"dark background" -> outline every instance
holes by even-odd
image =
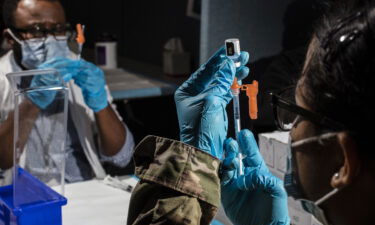
[[[294,84],[300,76],[308,44],[312,34],[317,20],[327,8],[327,1],[317,0],[269,0],[265,1],[255,0],[240,0],[236,1],[218,0],[208,0],[202,2],[202,9],[200,55],[201,63],[205,62],[219,47],[223,45],[225,39],[235,37],[241,40],[241,49],[249,52],[250,56],[250,75],[242,82],[248,84],[255,80],[259,81],[258,108],[258,119],[254,121],[250,120],[247,110],[248,100],[245,94],[241,94],[241,127],[251,129],[255,134],[272,131],[276,129],[273,116],[269,92],[279,90]],[[229,120],[229,134],[232,138],[234,134],[232,120],[232,109],[230,104],[228,108]]]
[[[98,36],[104,33],[109,33],[115,35],[118,40],[118,49],[119,57],[129,58],[162,67],[162,56],[164,44],[171,38],[176,37],[180,37],[183,43],[185,50],[191,53],[192,57],[192,68],[196,68],[199,63],[199,55],[200,21],[196,19],[186,16],[187,4],[188,0],[164,0],[160,1],[140,0],[135,1],[131,0],[108,0],[104,1],[92,0],[62,0],[69,22],[73,24],[79,23],[86,24],[87,30],[86,29],[87,41],[86,48],[94,48],[94,43]],[[132,131],[137,142],[141,140],[144,136],[150,134],[167,137],[175,139],[179,139],[178,123],[173,96],[133,100],[125,102],[117,101],[116,103],[121,114]]]
[[[81,23],[86,25],[85,33],[87,42],[84,47],[83,54],[89,60],[93,60],[92,52],[95,42],[104,32],[116,36],[118,43],[118,57],[138,61],[156,66],[161,72],[163,50],[163,46],[171,38],[180,37],[186,51],[191,53],[191,70],[196,70],[200,64],[205,62],[224,42],[228,38],[240,38],[242,50],[248,51],[251,57],[249,65],[251,72],[245,83],[249,83],[256,78],[260,83],[260,91],[258,96],[259,118],[256,122],[250,120],[246,109],[248,105],[245,93],[241,97],[242,128],[251,129],[256,135],[261,132],[267,132],[275,130],[271,107],[266,92],[275,89],[281,89],[298,79],[302,66],[308,42],[311,36],[316,18],[320,16],[323,9],[318,5],[324,5],[324,1],[316,0],[203,0],[195,5],[194,10],[202,15],[199,19],[187,16],[187,10],[188,0],[61,0],[66,12],[68,21],[73,25]],[[161,97],[116,101],[117,109],[132,132],[137,143],[145,136],[150,134],[179,140],[179,128],[173,96]],[[107,172],[114,174],[133,173],[131,164],[126,170],[106,166]],[[233,131],[232,110],[231,103],[227,109],[229,118],[229,136],[234,137]],[[5,27],[0,23],[0,31]],[[120,66],[126,68],[125,64]]]
[[[120,56],[126,57],[162,66],[162,52],[164,44],[171,38],[176,37],[180,37],[186,50],[192,53],[193,67],[198,66],[199,50],[200,28],[200,21],[186,16],[187,4],[188,0],[164,0],[160,1],[140,0],[77,0],[61,0],[65,7],[68,20],[73,24],[80,23],[87,25],[87,47],[92,48],[97,37],[101,34],[105,32],[116,35],[118,39],[119,52]]]
[[[104,1],[82,0],[62,0],[69,22],[73,24],[80,23],[87,25],[86,33],[87,39],[86,48],[94,48],[94,44],[97,37],[104,33],[108,33],[116,36],[118,40],[118,49],[119,57],[123,57],[148,63],[162,67],[162,56],[164,44],[171,38],[176,37],[180,37],[183,43],[185,50],[191,53],[192,57],[192,68],[197,68],[199,60],[200,21],[196,19],[186,16],[187,4],[188,0],[173,0],[153,1],[139,0],[135,1],[125,0],[110,0]],[[137,142],[141,140],[144,136],[150,134],[172,138],[179,139],[179,134],[177,118],[173,96],[133,100],[127,101],[125,105],[121,100],[116,102],[118,109],[132,131]]]
[[[259,106],[259,120],[254,123],[250,121],[244,109],[242,128],[253,128],[255,133],[269,131],[275,129],[268,100],[264,97],[266,92],[271,89],[280,89],[298,78],[302,66],[307,44],[310,38],[316,18],[321,14],[324,1],[314,0],[271,0],[267,1],[251,0],[203,0],[201,4],[196,5],[195,10],[199,12],[201,7],[202,20],[191,18],[186,15],[188,0],[163,0],[159,1],[143,0],[60,0],[65,8],[68,21],[72,24],[81,23],[86,25],[86,36],[87,42],[84,47],[84,53],[93,48],[95,41],[102,33],[108,33],[117,37],[119,57],[131,59],[162,67],[162,60],[163,46],[171,38],[180,36],[186,51],[191,53],[192,70],[194,70],[210,56],[215,50],[221,46],[226,38],[239,37],[242,49],[250,52],[251,58],[250,64],[251,74],[245,82],[249,83],[254,79],[260,81]],[[141,140],[147,133],[177,139],[179,138],[177,118],[173,96],[132,100],[126,101],[116,101],[119,111],[133,132],[137,141]],[[243,108],[247,107],[247,100],[244,94],[241,103]],[[228,110],[231,123],[231,107]]]

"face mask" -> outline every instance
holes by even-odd
[[[326,139],[329,139],[337,135],[337,133],[330,133],[319,136],[308,138],[292,143],[291,142],[291,138],[289,138],[288,152],[287,161],[287,172],[284,178],[284,184],[285,188],[289,195],[295,199],[300,201],[304,210],[311,214],[322,223],[326,225],[329,224],[324,212],[319,206],[320,205],[327,200],[337,193],[340,189],[335,189],[325,195],[321,198],[314,202],[306,199],[303,193],[301,184],[297,176],[293,170],[292,165],[293,161],[292,156],[292,149],[305,144],[313,142],[319,142]]]
[[[67,42],[68,38],[66,37],[61,37],[57,40],[51,34],[45,38],[35,38],[22,41],[16,37],[10,29],[7,29],[7,31],[12,37],[16,41],[21,45],[22,57],[21,63],[25,68],[30,69],[35,69],[42,64],[48,60],[59,57],[66,58],[71,58],[71,53],[68,46]]]

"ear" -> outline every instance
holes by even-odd
[[[357,175],[360,169],[360,160],[358,152],[358,148],[356,142],[347,132],[343,132],[338,134],[338,144],[343,154],[344,158],[344,163],[337,174],[334,175],[331,180],[331,186],[335,188],[341,188],[347,186],[352,183],[354,179]]]
[[[9,34],[6,28],[5,30],[4,28],[3,32],[3,36],[7,42],[9,46],[10,45],[13,49],[13,47],[15,43],[14,39]]]

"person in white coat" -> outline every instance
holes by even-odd
[[[4,36],[12,49],[0,58],[0,170],[7,170],[13,166],[13,116],[15,104],[10,84],[6,77],[8,73],[32,69],[42,69],[51,68],[57,70],[66,82],[69,88],[68,134],[66,140],[66,162],[65,177],[67,182],[75,182],[95,178],[104,178],[106,173],[102,166],[104,162],[112,164],[117,167],[126,167],[132,159],[134,143],[132,134],[122,120],[112,103],[112,99],[105,82],[103,71],[94,65],[86,61],[69,59],[71,53],[68,43],[72,33],[66,22],[65,13],[60,1],[56,0],[5,0],[3,7],[3,12],[5,27]],[[22,104],[23,111],[27,112],[19,117],[36,118],[42,105],[39,99],[30,99],[29,103]],[[44,170],[41,163],[39,168],[34,169]],[[28,136],[29,139],[38,137]]]

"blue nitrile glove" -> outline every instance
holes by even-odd
[[[222,203],[227,216],[236,225],[267,225],[271,224],[284,225],[290,225],[290,220],[288,215],[287,194],[283,186],[283,182],[279,179],[271,174],[265,164],[253,135],[249,130],[242,130],[239,135],[239,145],[245,156],[243,160],[244,168],[244,175],[239,177],[237,173],[239,164],[238,157],[238,145],[236,141],[230,138],[225,141],[224,147],[226,156],[222,163],[221,174],[221,187]]]
[[[225,49],[221,48],[185,82],[178,89],[175,94],[175,100],[176,104],[180,130],[180,140],[185,143],[189,144],[207,152],[220,159],[222,156],[224,139],[226,139],[228,122],[225,108],[232,98],[230,88],[236,75],[240,80],[248,75],[249,69],[245,66],[236,68],[232,60],[225,55]],[[241,52],[241,65],[246,65],[250,55],[246,52]]]
[[[28,97],[38,108],[43,109],[47,108],[54,100],[56,95],[56,90],[46,90],[44,91],[38,90],[34,91],[29,91],[27,95]],[[45,74],[41,75],[35,75],[31,81],[30,86],[30,88],[34,88],[49,87],[59,86],[63,85],[62,82],[59,77],[61,74],[55,75],[57,74]],[[70,80],[71,78],[70,76],[66,74],[66,75],[62,77],[63,81],[66,82]]]
[[[73,60],[65,58],[58,57],[49,60],[40,65],[39,65],[37,69],[42,69],[40,70],[47,69],[53,69],[57,71],[63,78],[65,82],[69,81],[78,73],[79,69],[77,66],[76,60]]]
[[[99,68],[93,64],[83,60],[75,60],[63,58],[56,58],[40,66],[40,67],[45,68],[52,68],[58,70],[62,75],[66,75],[72,77],[77,85],[81,88],[82,92],[85,102],[94,112],[98,112],[108,106],[107,95],[105,88],[105,80],[103,71]]]

